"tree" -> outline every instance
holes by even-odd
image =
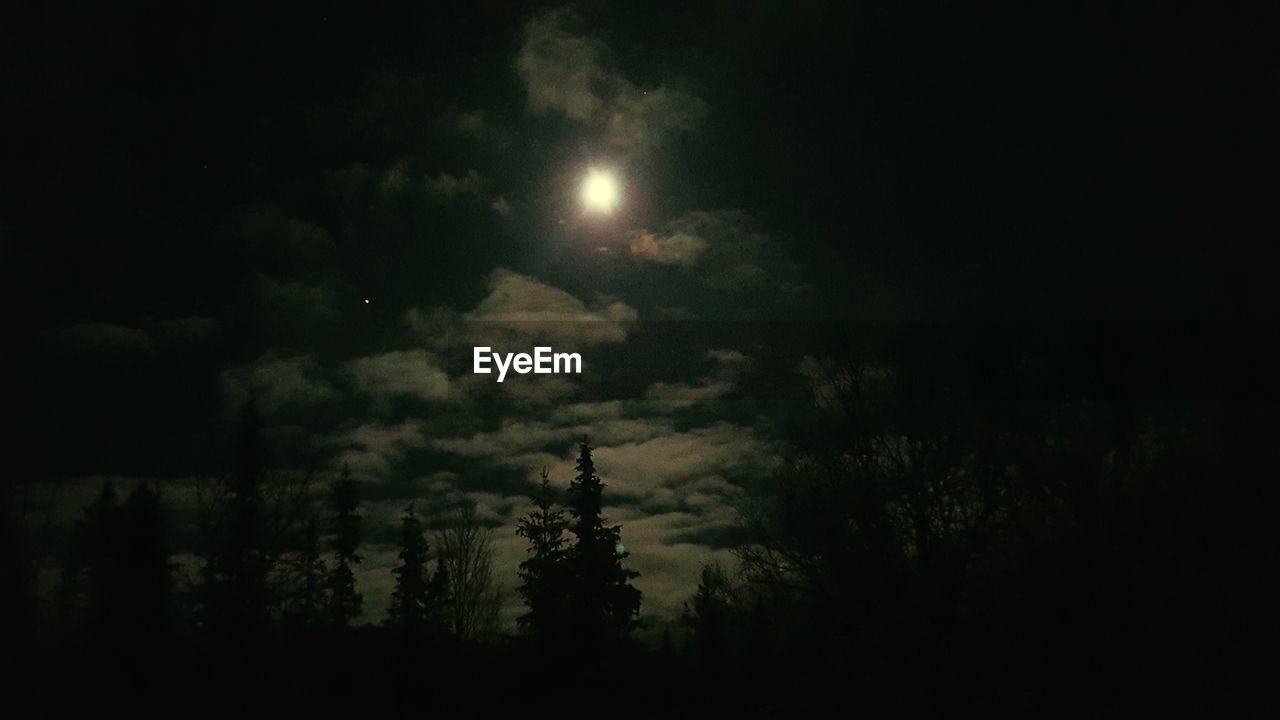
[[[590,646],[625,639],[637,625],[641,594],[629,581],[638,576],[637,572],[623,568],[622,561],[628,556],[620,540],[620,526],[606,526],[602,511],[602,493],[605,486],[596,474],[589,443],[585,438],[579,445],[580,454],[576,466],[577,474],[569,489],[567,505],[572,519],[568,529],[576,538],[568,557],[568,566],[570,575],[569,616],[579,640]]]
[[[219,487],[218,498],[211,504],[201,497],[202,520],[208,542],[207,554],[201,591],[203,624],[206,630],[218,637],[254,634],[265,625],[268,602],[266,580],[270,562],[264,549],[262,504],[260,490],[265,475],[260,420],[253,404],[249,402],[243,411],[234,473],[229,481]]]
[[[491,530],[480,524],[477,518],[474,501],[468,501],[451,513],[446,526],[437,536],[439,559],[447,580],[445,613],[448,626],[453,634],[461,640],[473,641],[490,637],[497,632],[501,605],[501,590],[494,585],[492,567]]]
[[[96,641],[122,647],[128,653],[147,648],[160,639],[168,618],[170,581],[170,567],[163,539],[164,529],[157,496],[147,485],[139,485],[122,505],[117,503],[115,487],[108,480],[96,501],[86,509],[84,515],[76,524],[72,558],[67,566],[68,589],[74,598],[82,587],[88,629]]]
[[[529,557],[520,564],[521,585],[518,590],[529,610],[518,618],[519,627],[536,638],[545,640],[555,636],[565,627],[565,601],[567,590],[567,539],[564,535],[568,525],[564,511],[556,508],[554,491],[549,482],[547,470],[543,467],[539,489],[530,497],[536,508],[518,522],[517,533],[529,541]]]
[[[264,629],[269,618],[288,603],[296,589],[284,567],[285,558],[297,551],[301,528],[311,506],[310,493],[311,469],[269,471],[259,417],[251,401],[243,408],[234,472],[226,477],[203,478],[197,481],[197,520],[205,545],[197,592],[199,623],[204,631],[221,638],[251,635]]]
[[[64,582],[69,612],[83,600],[88,628],[93,633],[100,633],[117,613],[116,604],[119,600],[118,575],[116,569],[119,559],[119,546],[115,530],[119,523],[120,510],[114,484],[106,479],[96,500],[85,509],[82,516],[75,524],[71,561],[67,564]]]
[[[410,503],[402,520],[402,540],[399,556],[402,565],[392,570],[395,582],[386,624],[411,633],[427,632],[439,625],[438,601],[447,582],[443,568],[438,566],[435,576],[431,578],[428,573],[429,548],[422,526]]]
[[[168,624],[170,611],[172,568],[165,540],[165,530],[159,496],[149,485],[139,485],[129,496],[121,509],[119,526],[116,530],[119,546],[120,560],[118,565],[119,585],[126,598],[119,621],[124,623],[132,640],[133,651],[150,650],[149,645],[163,640]]]
[[[361,519],[356,513],[358,499],[356,486],[350,475],[349,467],[344,465],[340,477],[333,487],[331,495],[329,528],[331,535],[331,546],[335,555],[335,564],[328,577],[329,619],[336,627],[346,627],[352,619],[361,615],[362,595],[355,590],[355,579],[352,566],[361,562],[362,558],[357,552],[360,541]]]
[[[313,627],[320,624],[326,607],[326,589],[325,585],[327,577],[325,562],[321,556],[321,547],[317,523],[313,520],[308,523],[303,535],[296,562],[296,589],[289,606],[289,619],[292,624],[299,627]]]
[[[703,567],[699,584],[692,600],[692,607],[687,619],[693,638],[698,660],[709,666],[716,666],[724,661],[728,648],[730,617],[733,607],[732,588],[720,565],[712,563]]]

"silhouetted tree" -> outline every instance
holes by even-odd
[[[360,517],[356,513],[358,502],[356,486],[350,475],[349,467],[344,465],[339,479],[334,485],[331,493],[329,527],[331,535],[331,546],[335,556],[334,566],[328,575],[329,620],[336,627],[345,627],[361,613],[362,595],[355,590],[355,580],[352,566],[361,562],[361,557],[357,552],[360,541],[361,526]]]
[[[391,571],[396,580],[385,624],[410,633],[422,633],[437,629],[440,621],[440,605],[442,590],[447,584],[447,579],[442,568],[438,566],[434,576],[428,572],[429,548],[422,526],[410,503],[402,520],[402,537],[399,555],[402,564]]]
[[[290,623],[299,627],[314,627],[320,625],[327,605],[326,584],[327,575],[325,563],[321,555],[321,547],[317,522],[310,520],[304,531],[296,562],[296,590],[289,604],[288,618]]]
[[[196,592],[198,625],[215,637],[227,639],[259,633],[289,601],[296,589],[283,562],[289,554],[297,551],[301,525],[311,506],[309,497],[310,471],[268,471],[259,417],[250,401],[243,410],[233,475],[197,484],[197,517],[204,542],[202,566]]]
[[[636,625],[642,594],[628,582],[639,574],[623,568],[622,561],[627,555],[620,539],[620,526],[606,526],[602,514],[602,493],[605,486],[596,473],[589,443],[584,439],[579,446],[580,454],[576,464],[577,474],[568,490],[567,503],[571,517],[569,530],[576,537],[568,557],[570,577],[569,618],[578,640],[590,645],[615,641],[627,638]]]
[[[730,630],[730,614],[732,610],[732,591],[721,567],[717,564],[708,564],[703,567],[699,584],[691,602],[692,606],[687,619],[693,639],[696,658],[706,665],[717,665],[724,661],[728,648],[728,637]]]
[[[493,581],[491,539],[492,531],[479,523],[474,502],[469,500],[448,515],[445,526],[437,535],[438,558],[447,579],[445,610],[446,622],[454,636],[466,642],[488,638],[497,633],[502,594]]]
[[[17,677],[29,660],[29,652],[34,642],[35,612],[35,566],[30,549],[25,541],[26,531],[23,514],[19,510],[16,475],[11,467],[9,472],[0,478],[0,632],[6,639],[7,650],[0,662],[0,671],[8,678]]]
[[[118,565],[120,558],[120,544],[116,533],[120,510],[113,482],[109,479],[104,481],[97,499],[85,509],[75,525],[71,560],[65,568],[64,579],[66,602],[73,606],[83,604],[88,628],[94,635],[105,632],[108,624],[119,612],[117,605],[120,601]],[[65,607],[63,612],[74,613],[75,607]]]
[[[75,525],[72,556],[64,574],[71,597],[81,596],[89,632],[96,641],[119,646],[126,655],[148,648],[161,639],[166,628],[169,612],[170,568],[164,542],[163,522],[156,494],[146,485],[138,486],[122,505],[117,504],[115,486],[107,480],[97,500],[87,508]]]
[[[564,629],[568,586],[567,539],[565,535],[568,525],[564,511],[557,508],[553,489],[550,485],[547,470],[542,468],[539,488],[531,497],[535,509],[520,520],[516,532],[529,541],[528,558],[519,565],[522,582],[518,589],[529,610],[518,618],[519,627],[524,631],[542,640],[554,637]]]
[[[163,640],[168,631],[170,615],[172,570],[165,538],[164,518],[157,493],[145,484],[137,487],[129,496],[122,507],[116,532],[119,539],[119,586],[126,597],[120,617],[131,640],[133,651],[148,650],[148,646]]]
[[[270,563],[263,548],[263,523],[260,490],[265,475],[259,416],[251,403],[246,405],[243,412],[234,474],[222,489],[226,491],[215,507],[206,507],[206,539],[209,543],[200,592],[203,627],[216,637],[224,638],[252,634],[261,630],[266,623],[268,602],[266,580]]]

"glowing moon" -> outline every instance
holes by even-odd
[[[585,209],[590,212],[607,214],[612,212],[620,202],[620,185],[615,175],[600,169],[592,169],[583,181],[581,189],[581,200]]]

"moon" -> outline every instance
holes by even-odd
[[[602,214],[610,214],[616,209],[620,201],[621,192],[620,183],[614,174],[606,170],[597,168],[589,171],[582,183],[580,197],[584,209],[591,213]]]

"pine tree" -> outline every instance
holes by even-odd
[[[692,612],[687,615],[699,660],[706,665],[713,666],[723,661],[726,653],[728,616],[730,607],[729,586],[722,569],[718,564],[708,564],[703,567],[699,584],[692,600]]]
[[[402,538],[399,556],[402,565],[392,570],[395,582],[386,624],[408,632],[420,633],[434,628],[437,622],[437,602],[444,579],[439,565],[434,577],[428,575],[429,548],[422,525],[410,504],[402,521]]]
[[[165,535],[164,521],[159,495],[144,483],[131,493],[121,508],[121,521],[116,531],[120,558],[117,569],[123,600],[118,604],[121,609],[117,622],[122,624],[130,639],[130,652],[146,654],[165,638],[170,620],[172,571]]]
[[[115,601],[119,595],[117,566],[119,562],[119,549],[116,534],[120,511],[113,483],[106,479],[96,501],[86,508],[82,517],[76,522],[71,560],[67,565],[66,582],[67,602],[72,606],[82,587],[89,631],[99,635],[116,613]]]
[[[622,560],[628,556],[620,540],[620,526],[606,526],[602,514],[602,493],[605,486],[596,474],[589,443],[584,439],[580,444],[580,455],[576,464],[577,474],[569,489],[567,503],[572,519],[569,529],[576,539],[568,558],[571,577],[570,616],[579,640],[591,645],[625,639],[637,625],[641,594],[629,581],[638,576],[637,572],[622,568]]]
[[[360,543],[361,519],[356,513],[358,499],[356,486],[350,475],[349,467],[344,465],[340,478],[333,486],[330,500],[331,510],[329,525],[331,536],[331,546],[335,555],[335,564],[328,577],[329,620],[335,627],[346,627],[353,619],[361,614],[362,595],[356,592],[353,565],[360,563],[362,559],[357,550]]]
[[[326,570],[325,563],[321,555],[319,532],[316,521],[310,520],[303,534],[297,562],[298,583],[295,597],[291,605],[290,619],[293,624],[300,627],[313,627],[320,624],[326,605]]]
[[[206,562],[202,590],[204,628],[215,636],[224,638],[237,635],[250,635],[262,629],[266,621],[267,600],[266,591],[267,562],[262,547],[262,518],[260,489],[264,475],[260,420],[251,402],[244,408],[235,472],[226,487],[229,495],[225,508],[225,521],[215,528]]]
[[[541,640],[546,640],[556,636],[564,629],[567,572],[567,539],[564,534],[568,526],[564,511],[556,508],[553,490],[550,485],[547,471],[543,467],[539,489],[530,497],[536,508],[518,522],[517,533],[529,541],[529,557],[520,564],[521,585],[518,589],[529,610],[518,618],[519,628]]]
[[[88,630],[95,641],[116,646],[125,654],[150,649],[164,632],[169,610],[170,571],[158,498],[147,485],[139,485],[122,504],[118,504],[113,483],[106,481],[98,498],[76,523],[72,556],[66,566],[67,600],[72,602],[82,590]]]

